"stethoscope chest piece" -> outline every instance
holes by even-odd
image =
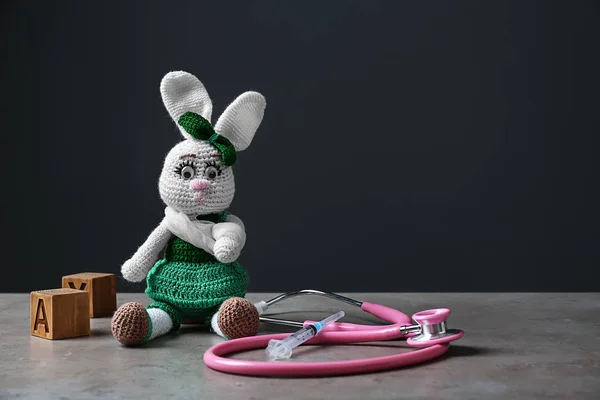
[[[450,314],[450,310],[446,308],[439,308],[418,312],[411,317],[419,325],[403,327],[403,330],[407,333],[417,333],[407,339],[407,344],[418,347],[423,347],[447,343],[460,339],[465,333],[461,330],[447,328],[447,321]]]

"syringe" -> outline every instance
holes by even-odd
[[[269,341],[268,346],[265,350],[267,357],[272,361],[276,359],[287,359],[291,357],[292,351],[295,348],[313,337],[325,327],[341,318],[345,315],[344,310],[328,317],[321,321],[310,325],[303,328],[287,337],[282,340],[277,340],[273,339]]]

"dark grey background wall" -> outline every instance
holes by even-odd
[[[63,274],[85,271],[119,272],[120,266],[135,251],[164,214],[156,186],[164,155],[180,138],[161,101],[158,88],[162,76],[170,70],[186,70],[198,76],[209,89],[217,115],[243,90],[260,90],[269,101],[265,118],[253,143],[236,164],[237,193],[232,210],[247,223],[248,242],[240,260],[251,275],[250,291],[281,291],[311,287],[340,291],[591,291],[599,290],[600,194],[599,182],[600,88],[600,5],[594,1],[344,1],[58,1],[6,1],[2,2],[1,127],[3,144],[3,253],[0,291],[17,292],[58,286]],[[119,291],[142,291],[144,286],[119,281]]]

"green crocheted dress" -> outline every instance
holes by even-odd
[[[159,308],[167,312],[173,321],[173,330],[178,329],[182,321],[187,319],[202,320],[208,325],[213,314],[217,312],[221,304],[226,300],[234,296],[245,297],[248,280],[248,276],[237,261],[230,263],[220,263],[210,254],[177,237],[173,237],[168,243],[163,259],[157,262],[147,276],[147,288],[145,292],[154,302],[147,308]],[[202,220],[209,220],[216,223],[225,221],[228,212],[203,216]]]

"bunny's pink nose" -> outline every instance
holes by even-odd
[[[206,189],[210,187],[210,181],[203,179],[195,179],[190,182],[190,188],[197,191]]]

